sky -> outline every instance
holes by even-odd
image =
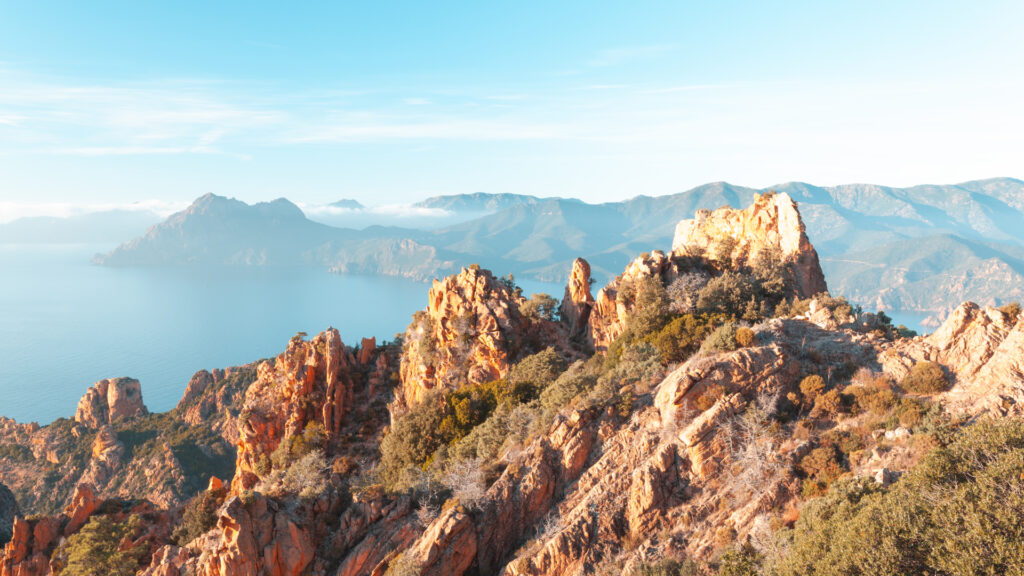
[[[575,197],[594,202],[676,193],[713,180],[760,188],[796,179],[822,185],[862,182],[899,186],[1024,175],[1024,38],[1019,31],[1024,1],[702,2],[253,2],[32,2],[0,0],[0,207],[7,214],[68,210],[68,206],[179,206],[207,192],[253,201],[285,197],[308,204],[353,198],[370,205],[412,202],[433,195],[484,191]]]

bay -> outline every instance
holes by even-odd
[[[72,417],[81,394],[96,380],[127,375],[141,381],[145,403],[152,412],[174,408],[193,372],[236,365],[278,355],[299,330],[313,335],[329,327],[336,327],[347,345],[358,345],[362,336],[390,340],[407,326],[414,311],[426,306],[429,284],[400,278],[337,275],[315,268],[166,269],[101,267],[90,264],[92,254],[107,251],[109,246],[71,245],[0,245],[0,416],[45,424],[59,417]],[[524,281],[520,283],[526,293],[543,291],[561,297],[561,285]]]

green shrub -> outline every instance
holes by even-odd
[[[566,370],[567,366],[566,362],[551,346],[539,352],[526,357],[513,366],[506,377],[507,381],[514,386],[527,385],[533,388],[538,394],[551,383],[555,381],[558,376]]]
[[[780,576],[871,574],[1021,574],[1024,570],[1024,525],[1019,521],[1024,514],[1024,422],[1012,419],[983,420],[963,429],[949,446],[936,448],[889,490],[884,490],[869,479],[854,479],[833,484],[826,497],[806,503],[793,530],[787,534],[791,544],[777,571]]]
[[[793,292],[795,283],[791,267],[785,262],[780,249],[772,247],[761,251],[752,263],[751,270],[763,297],[774,302],[780,301],[787,295]]]
[[[699,349],[701,344],[710,332],[725,321],[725,317],[721,315],[697,314],[685,314],[671,320],[658,332],[648,335],[644,341],[652,344],[658,349],[663,363],[680,362],[684,361]]]
[[[672,559],[664,559],[652,564],[642,564],[638,570],[638,576],[700,576],[702,573],[699,565],[689,559],[679,561]]]
[[[821,442],[824,445],[829,445],[834,447],[841,453],[847,457],[854,452],[865,448],[864,440],[860,436],[854,432],[849,430],[834,429],[822,435]]]
[[[444,442],[440,427],[443,416],[443,398],[437,391],[431,391],[422,401],[411,407],[407,413],[397,418],[392,426],[390,431],[382,440],[380,446],[381,458],[379,468],[381,479],[387,488],[393,490],[403,490],[409,486],[409,472],[420,468]]]
[[[800,391],[805,401],[812,405],[825,388],[825,380],[819,375],[815,374],[811,374],[802,379],[799,385]]]
[[[755,335],[753,331],[748,327],[743,326],[737,328],[735,335],[736,344],[741,347],[749,347],[754,343]]]
[[[723,352],[735,350],[737,346],[736,338],[737,324],[731,321],[723,324],[710,333],[704,341],[700,349],[706,351],[712,351]]]
[[[92,516],[79,531],[68,538],[54,554],[58,564],[63,563],[63,569],[57,571],[63,576],[134,576],[139,568],[140,560],[147,550],[145,545],[123,547],[121,543],[136,536],[141,526],[141,520],[135,515],[125,522],[117,522],[107,515]]]
[[[939,364],[932,362],[924,361],[914,365],[909,372],[900,382],[900,387],[908,392],[922,394],[931,394],[945,391],[949,385],[947,377],[943,368]]]
[[[841,454],[838,450],[835,445],[827,444],[813,449],[805,456],[801,460],[799,464],[800,470],[810,478],[830,481],[835,479],[842,473],[843,469],[841,458]]]
[[[926,405],[920,401],[916,399],[908,397],[901,398],[896,412],[896,416],[901,426],[912,429],[918,426],[922,421],[927,409]]]
[[[897,405],[898,399],[892,388],[894,384],[885,375],[874,376],[866,372],[864,376],[858,376],[855,383],[845,388],[844,394],[850,401],[853,412],[857,414],[867,413],[877,416],[884,416]]]
[[[629,287],[636,292],[627,321],[628,328],[640,338],[657,331],[663,327],[668,317],[670,301],[665,288],[660,279],[654,276],[646,276],[637,280],[634,286]]]
[[[217,490],[202,492],[186,503],[182,510],[181,522],[174,528],[171,538],[176,545],[183,546],[213,528],[217,521],[217,510],[223,502],[227,492],[225,488]]]
[[[746,311],[749,302],[757,297],[759,291],[751,276],[737,271],[728,270],[720,276],[711,279],[699,293],[697,300],[697,308],[702,311],[722,314],[736,318],[743,316]]]
[[[542,320],[556,321],[558,317],[559,304],[558,300],[545,293],[535,293],[527,300],[520,304],[519,310],[522,315],[534,321]]]
[[[741,547],[741,548],[730,550],[722,555],[717,572],[717,576],[759,576],[760,572],[759,567],[759,558],[755,551],[748,547]]]
[[[837,390],[834,389],[820,395],[815,399],[813,408],[811,412],[811,416],[816,417],[834,417],[842,410],[842,400],[841,396]]]
[[[31,462],[35,460],[32,450],[26,446],[19,444],[0,444],[0,459],[8,459],[14,462],[21,462],[19,463]]]
[[[270,457],[272,468],[282,470],[288,468],[292,463],[313,451],[323,448],[326,438],[326,432],[323,425],[318,421],[312,421],[307,424],[302,433],[286,437],[279,443]]]
[[[590,389],[596,384],[598,375],[592,364],[581,361],[577,361],[558,377],[554,382],[541,392],[539,400],[543,408],[547,410],[559,410],[570,405],[573,399]]]

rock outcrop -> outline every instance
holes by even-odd
[[[228,444],[235,445],[238,440],[238,427],[237,418],[247,390],[257,376],[257,365],[253,363],[244,365],[212,370],[200,370],[192,376],[177,407],[184,421],[194,427],[200,426],[215,430]]]
[[[346,349],[337,330],[332,328],[307,341],[293,337],[286,351],[272,362],[263,362],[257,369],[258,378],[248,389],[239,422],[239,438],[236,471],[232,486],[235,491],[252,488],[258,478],[257,470],[261,459],[267,459],[283,439],[300,434],[312,423],[320,424],[329,441],[336,438],[352,408],[355,393],[356,361],[351,352]]]
[[[597,352],[605,351],[610,343],[626,330],[630,312],[643,279],[652,278],[664,285],[669,283],[678,276],[678,268],[664,252],[656,250],[633,260],[622,273],[599,291],[594,299],[593,308],[588,318],[589,330],[589,341]]]
[[[804,224],[795,202],[785,193],[757,194],[752,205],[743,210],[724,207],[713,211],[698,210],[693,219],[681,221],[676,228],[672,249],[675,256],[696,253],[706,254],[717,260],[735,263],[752,261],[766,250],[776,251],[792,269],[797,295],[804,299],[828,291],[817,253],[807,237]]]
[[[884,352],[881,357],[885,370],[897,380],[902,379],[916,362],[931,361],[942,365],[954,379],[953,387],[942,396],[951,408],[972,414],[989,413],[1000,415],[1024,413],[1024,322],[1016,315],[994,308],[983,308],[968,301],[958,307],[935,332],[925,337],[903,340]]]
[[[74,420],[92,428],[99,428],[117,421],[147,414],[148,412],[143,402],[141,386],[138,380],[127,378],[117,378],[98,381],[88,390],[79,402]]]
[[[591,269],[589,264],[584,258],[577,258],[573,263],[569,278],[560,309],[560,319],[567,325],[569,338],[574,341],[592,344],[589,340],[589,318],[595,302],[591,292]]]
[[[543,319],[526,317],[519,309],[525,300],[512,284],[496,278],[489,271],[474,267],[462,269],[459,274],[434,282],[429,292],[427,308],[416,314],[405,335],[405,346],[401,362],[401,388],[396,391],[392,412],[396,414],[421,401],[429,390],[446,389],[498,379],[506,374],[513,363],[524,355],[536,351],[541,344],[562,346],[555,323]]]

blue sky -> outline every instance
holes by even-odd
[[[132,202],[177,206],[209,191],[252,201],[285,196],[308,204],[353,197],[369,205],[410,202],[431,195],[481,191],[576,196],[592,202],[672,193],[719,179],[759,187],[796,179],[821,184],[864,182],[897,185],[944,183],[997,176],[1024,176],[1024,45],[1018,28],[1024,13],[1022,2],[466,2],[318,3],[200,2],[1,2],[0,7],[0,213],[66,205],[114,206]]]

